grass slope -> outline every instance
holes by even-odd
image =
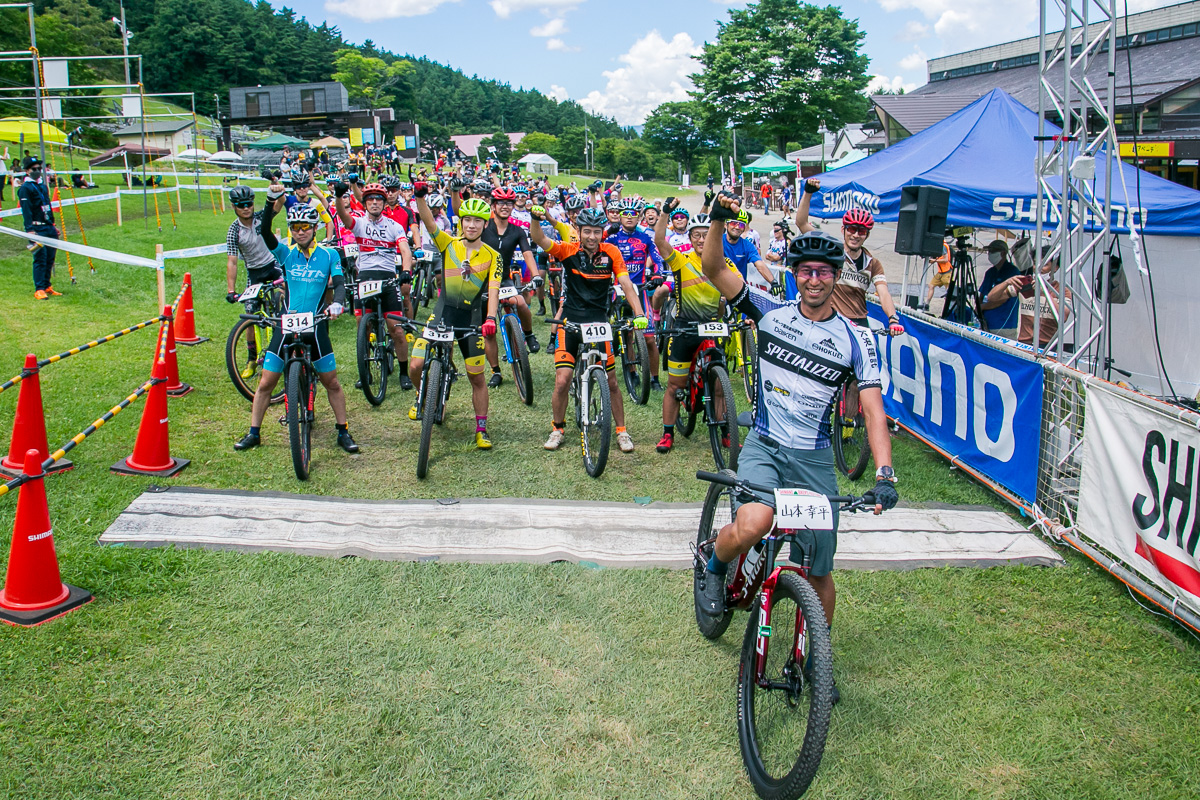
[[[601,480],[586,479],[576,449],[544,453],[551,376],[546,353],[534,357],[538,397],[532,410],[517,403],[511,380],[492,394],[490,454],[471,449],[472,416],[465,385],[454,388],[446,427],[435,432],[430,479],[414,480],[417,427],[404,416],[410,396],[394,390],[378,410],[352,390],[353,325],[347,319],[333,327],[354,432],[365,451],[353,458],[334,448],[331,412],[319,404],[312,482],[300,485],[291,473],[285,431],[268,415],[263,449],[236,455],[230,445],[246,429],[249,407],[227,384],[222,343],[237,310],[224,303],[223,257],[168,265],[172,297],[185,268],[195,277],[198,328],[214,342],[179,351],[182,377],[198,390],[171,403],[171,451],[194,462],[171,481],[111,476],[107,466],[131,451],[142,404],[136,404],[72,453],[77,469],[47,481],[62,575],[97,594],[97,602],[39,629],[0,628],[0,678],[6,709],[0,716],[0,795],[6,797],[640,797],[749,796],[736,745],[734,686],[743,614],[718,644],[706,643],[694,629],[687,572],[590,570],[571,565],[469,566],[97,547],[94,540],[129,502],[152,483],[376,497],[494,496],[698,501],[703,491],[691,473],[710,462],[705,441],[683,440],[667,459],[653,453],[660,417],[655,407],[628,409],[636,454],[614,454]],[[825,760],[809,797],[1189,798],[1200,790],[1197,644],[1133,606],[1121,588],[1078,558],[1065,567],[841,574],[835,668],[846,699],[836,711]],[[15,374],[26,351],[47,356],[154,314],[153,272],[99,262],[94,276],[76,262],[77,286],[69,287],[62,253],[56,283],[68,296],[40,304],[33,300],[28,256],[17,239],[0,238],[0,363]],[[49,368],[41,375],[51,446],[64,441],[146,379],[154,333],[142,331]],[[230,219],[206,210],[184,212],[179,232],[128,216],[126,226],[89,227],[90,243],[134,253],[219,242]],[[989,495],[910,440],[896,439],[896,461],[905,500],[995,504]],[[14,501],[0,499],[0,530],[11,530]],[[0,393],[0,421],[11,419],[17,397]]]

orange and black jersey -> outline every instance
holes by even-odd
[[[579,243],[560,243],[553,244],[546,252],[563,266],[565,307],[564,318],[579,323],[606,321],[608,314],[608,301],[611,287],[617,284],[620,276],[628,276],[622,256],[616,246],[602,242],[594,257],[583,251]]]

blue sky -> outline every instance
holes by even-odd
[[[658,103],[685,98],[696,63],[688,57],[716,35],[716,21],[728,19],[728,9],[746,4],[721,0],[338,0],[270,0],[275,7],[288,6],[315,23],[325,21],[340,28],[347,39],[360,43],[367,38],[394,52],[425,56],[469,73],[537,89],[560,100],[570,98],[625,125],[639,124]],[[877,85],[911,90],[926,82],[925,59],[1036,34],[1038,0],[850,0],[839,5],[844,16],[857,20],[867,35],[865,47]],[[1171,4],[1160,0],[1128,0],[1131,12]]]

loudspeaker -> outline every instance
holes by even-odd
[[[928,185],[902,187],[897,231],[894,250],[899,254],[933,257],[942,256],[950,193],[946,188]]]

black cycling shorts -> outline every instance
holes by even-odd
[[[316,324],[314,333],[302,334],[306,340],[314,345],[311,355],[316,371],[322,373],[336,370],[336,361],[328,330],[328,320],[322,320]],[[282,372],[285,365],[284,343],[286,338],[278,326],[272,329],[272,336],[264,358],[263,368],[265,371]]]
[[[392,319],[405,317],[405,308],[400,283],[394,283],[390,286],[385,286],[380,294],[366,299],[365,306],[371,308],[381,308],[385,316]],[[358,276],[359,283],[372,280],[381,280],[386,281],[397,277],[397,273],[386,270],[373,269],[360,272]],[[355,296],[356,316],[361,316],[361,309],[365,304]]]
[[[262,284],[271,283],[283,277],[283,273],[281,268],[276,262],[261,268],[247,269],[247,287],[256,284]]]
[[[673,377],[685,377],[689,374],[691,366],[702,340],[699,335],[691,333],[672,335],[668,341],[667,352],[668,374]]]

